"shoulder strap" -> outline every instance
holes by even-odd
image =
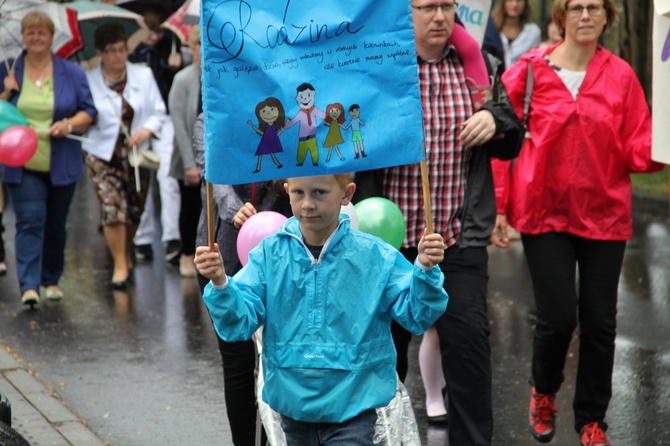
[[[530,105],[531,101],[532,93],[534,85],[534,76],[532,66],[530,60],[527,63],[527,70],[526,87],[524,99],[523,114],[523,121],[525,129],[526,129],[525,138],[530,138],[531,136],[528,130],[528,125]]]

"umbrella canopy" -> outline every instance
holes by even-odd
[[[155,6],[165,10],[166,14],[170,14],[177,10],[182,4],[183,0],[116,0],[114,3],[119,6],[137,13],[142,14],[149,7]]]
[[[183,44],[188,44],[188,38],[192,25],[199,23],[199,10],[200,0],[186,0],[182,6],[170,16],[168,18],[162,25],[162,27],[170,30],[180,39]]]
[[[139,44],[147,39],[149,35],[149,30],[144,23],[142,16],[120,7],[108,4],[80,0],[68,4],[68,7],[74,9],[77,13],[77,18],[84,45],[83,49],[73,55],[72,60],[81,64],[88,68],[96,64],[96,55],[94,34],[96,29],[101,25],[112,22],[122,23],[128,37],[128,48],[131,53]]]
[[[26,14],[33,11],[41,11],[46,13],[54,23],[55,29],[52,51],[60,57],[67,58],[83,47],[83,42],[76,18],[76,12],[59,3],[49,2],[45,0],[0,0],[0,60],[18,56],[24,47],[21,34],[21,21]]]
[[[188,5],[184,19],[184,22],[190,24],[198,24],[200,17],[200,0],[187,0]]]

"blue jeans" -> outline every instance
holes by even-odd
[[[282,415],[282,428],[285,434],[288,446],[372,446],[377,415],[376,409],[369,409],[349,420],[339,423],[313,423],[297,421]]]
[[[21,293],[29,289],[39,290],[39,286],[57,285],[62,275],[64,266],[64,253],[66,238],[66,221],[77,183],[63,186],[52,186],[49,173],[41,173],[24,170],[23,182],[19,184],[6,184],[7,188],[16,216],[16,228],[15,243],[16,265]]]

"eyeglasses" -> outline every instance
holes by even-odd
[[[590,17],[600,17],[604,13],[605,9],[603,5],[599,4],[594,4],[586,6],[578,5],[571,6],[566,9],[567,13],[570,17],[577,18],[581,18],[585,9]]]
[[[436,4],[421,6],[416,6],[412,5],[412,7],[420,12],[426,16],[432,16],[436,13],[438,8],[439,8],[444,15],[454,12],[457,7],[458,9],[459,3],[454,2],[452,3],[447,3],[438,5]]]
[[[106,48],[103,52],[104,54],[109,55],[119,55],[127,53],[128,49],[124,46],[125,47],[111,48]]]

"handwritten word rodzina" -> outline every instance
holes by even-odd
[[[339,37],[344,34],[355,34],[361,31],[365,26],[354,27],[350,21],[344,21],[334,24],[318,24],[311,18],[308,23],[295,23],[290,20],[290,8],[291,0],[286,0],[281,26],[260,23],[255,19],[252,5],[247,0],[224,0],[216,6],[206,25],[205,35],[211,45],[225,52],[228,56],[221,63],[240,58],[245,45],[253,45],[262,49],[271,49],[284,44],[293,45],[293,44],[314,43]],[[224,21],[221,17],[236,17],[231,21]],[[267,14],[257,14],[262,18],[266,18]]]

